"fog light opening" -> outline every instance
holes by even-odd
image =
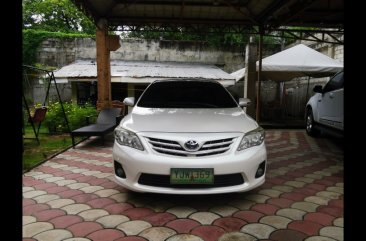
[[[114,165],[115,175],[116,175],[121,178],[126,178],[125,172],[120,163],[116,161],[114,161]]]
[[[263,161],[259,166],[256,172],[255,178],[258,178],[264,175],[265,171],[265,161]]]

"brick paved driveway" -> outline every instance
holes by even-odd
[[[23,240],[76,241],[98,240],[139,241],[147,240],[156,241],[197,241],[201,240],[238,241],[266,240],[281,241],[326,241],[343,240],[343,150],[341,145],[333,139],[321,138],[315,139],[307,137],[303,130],[266,130],[266,140],[268,151],[268,166],[266,184],[250,192],[220,195],[189,195],[185,196],[132,193],[114,183],[112,175],[112,141],[103,148],[90,142],[69,150],[25,174],[23,178]]]

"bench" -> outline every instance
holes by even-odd
[[[93,136],[100,136],[102,139],[103,146],[104,144],[104,135],[114,130],[121,120],[122,119],[121,112],[122,108],[112,108],[108,109],[102,109],[98,116],[95,124],[89,124],[89,119],[87,116],[87,124],[89,125],[74,130],[71,132],[72,142],[73,148],[75,148],[75,142],[74,137],[79,136],[84,136],[88,137]]]

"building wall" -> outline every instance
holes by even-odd
[[[211,64],[216,65],[225,71],[230,73],[244,67],[245,51],[245,46],[224,46],[220,48],[214,48],[207,45],[207,43],[199,41],[179,41],[157,40],[131,39],[124,39],[120,41],[121,46],[117,51],[111,52],[111,59],[119,60],[154,61],[169,61],[199,63]],[[59,39],[52,38],[42,42],[37,54],[37,62],[51,66],[61,67],[71,63],[78,59],[96,59],[96,44],[95,39],[91,38]]]

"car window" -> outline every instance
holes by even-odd
[[[218,83],[201,81],[168,81],[166,82],[155,82],[148,87],[142,95],[137,104],[138,107],[157,108],[232,108],[238,106],[234,99],[224,87]]]
[[[344,79],[343,78],[343,72],[341,72],[339,73],[330,79],[328,83],[326,84],[324,88],[324,92],[334,91],[335,90],[343,88]]]

